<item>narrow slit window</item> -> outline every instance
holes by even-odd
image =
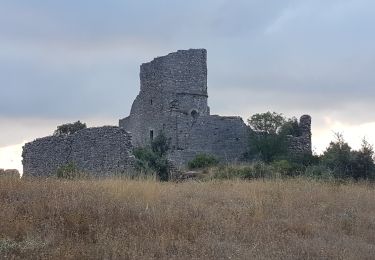
[[[152,130],[150,130],[150,140],[153,141],[154,137],[154,131]]]

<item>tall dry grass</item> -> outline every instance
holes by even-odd
[[[2,178],[0,184],[0,258],[21,259],[243,259],[375,259],[375,188],[368,184],[345,184],[321,183],[299,179],[292,180],[256,181],[249,182],[237,181],[217,182],[160,183],[148,180],[141,181],[115,179],[66,181],[37,179],[25,180]]]

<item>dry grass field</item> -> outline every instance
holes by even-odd
[[[66,181],[58,180],[20,180],[9,178],[0,178],[0,259],[226,259],[375,259],[375,190],[372,184],[344,184],[322,183],[300,179],[287,180],[223,181],[172,183],[161,183],[149,180],[123,180],[119,179]]]

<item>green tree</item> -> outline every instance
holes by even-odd
[[[300,136],[301,134],[300,128],[299,125],[297,118],[293,117],[294,118],[286,118],[284,123],[283,124],[279,129],[278,134],[284,136],[290,135],[293,136]]]
[[[323,154],[322,159],[322,163],[334,172],[335,177],[339,177],[343,178],[346,177],[350,177],[350,169],[351,151],[351,147],[345,141],[341,133],[335,133],[336,140],[331,142],[326,150]]]
[[[289,119],[283,116],[282,114],[274,112],[267,112],[265,113],[255,114],[247,121],[253,131],[250,134],[250,150],[247,157],[258,158],[266,162],[270,162],[281,157],[286,157],[287,153],[287,135],[298,135],[299,133],[298,121],[294,118]]]
[[[333,173],[335,177],[340,178],[366,179],[374,178],[375,167],[373,158],[374,154],[373,146],[368,143],[364,138],[363,140],[361,149],[357,151],[353,151],[349,145],[345,141],[342,134],[335,133],[336,141],[331,142],[329,146],[323,154],[321,160],[324,166],[330,169]]]
[[[358,151],[353,151],[351,157],[351,165],[352,177],[355,179],[371,179],[375,177],[374,173],[375,171],[375,167],[373,158],[374,156],[374,151],[373,146],[369,144],[365,138],[362,141],[361,149]]]
[[[55,136],[63,136],[70,135],[80,130],[87,128],[86,124],[79,121],[76,121],[78,122],[64,124],[57,127],[57,128],[54,133]]]
[[[274,112],[269,112],[269,111],[265,113],[255,114],[249,119],[248,118],[248,123],[252,128],[253,130],[257,132],[261,132],[265,133],[269,135],[273,135],[277,134],[278,130],[283,126],[286,121],[286,118],[281,114]]]
[[[162,131],[151,143],[151,150],[160,157],[162,157],[166,155],[168,150],[170,149],[170,141],[165,135]]]

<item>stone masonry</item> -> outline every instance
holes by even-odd
[[[171,141],[171,149],[169,153],[169,159],[179,165],[183,165],[200,153],[210,154],[226,162],[238,161],[247,149],[248,128],[240,117],[223,117],[215,115],[210,115],[210,109],[208,105],[207,80],[207,52],[203,49],[193,49],[175,52],[163,57],[159,57],[150,62],[141,65],[140,79],[141,83],[140,92],[133,104],[129,117],[120,120],[119,125],[133,134],[133,146],[144,146],[149,145],[152,139],[162,131]]]
[[[290,154],[295,155],[309,154],[310,156],[312,153],[311,136],[311,117],[308,115],[302,115],[299,122],[300,136],[294,137],[296,136],[288,136],[288,149]]]
[[[167,157],[176,166],[183,167],[198,154],[210,154],[224,162],[231,163],[240,161],[249,148],[248,136],[251,130],[239,116],[227,117],[211,115],[208,103],[207,80],[207,53],[205,49],[191,49],[171,53],[165,56],[156,58],[151,62],[142,64],[140,70],[140,91],[133,104],[129,116],[119,121],[119,127],[104,127],[83,129],[69,136],[51,136],[39,139],[24,146],[23,157],[24,175],[41,176],[48,176],[54,174],[58,168],[72,162],[81,170],[96,175],[101,175],[126,172],[133,169],[135,159],[132,155],[133,147],[141,147],[148,146],[157,135],[163,132],[170,141],[170,150]],[[311,154],[311,117],[306,115],[301,117],[299,124],[301,135],[296,137],[289,136],[289,153],[294,154]]]
[[[26,144],[23,149],[23,158],[24,176],[50,176],[56,174],[59,167],[72,163],[81,171],[95,175],[105,175],[128,172],[134,166],[134,158],[132,154],[133,147],[131,143],[131,135],[122,128],[111,126],[104,126],[106,127],[89,128],[81,130],[71,135],[65,136],[51,136],[38,139],[33,142]]]

